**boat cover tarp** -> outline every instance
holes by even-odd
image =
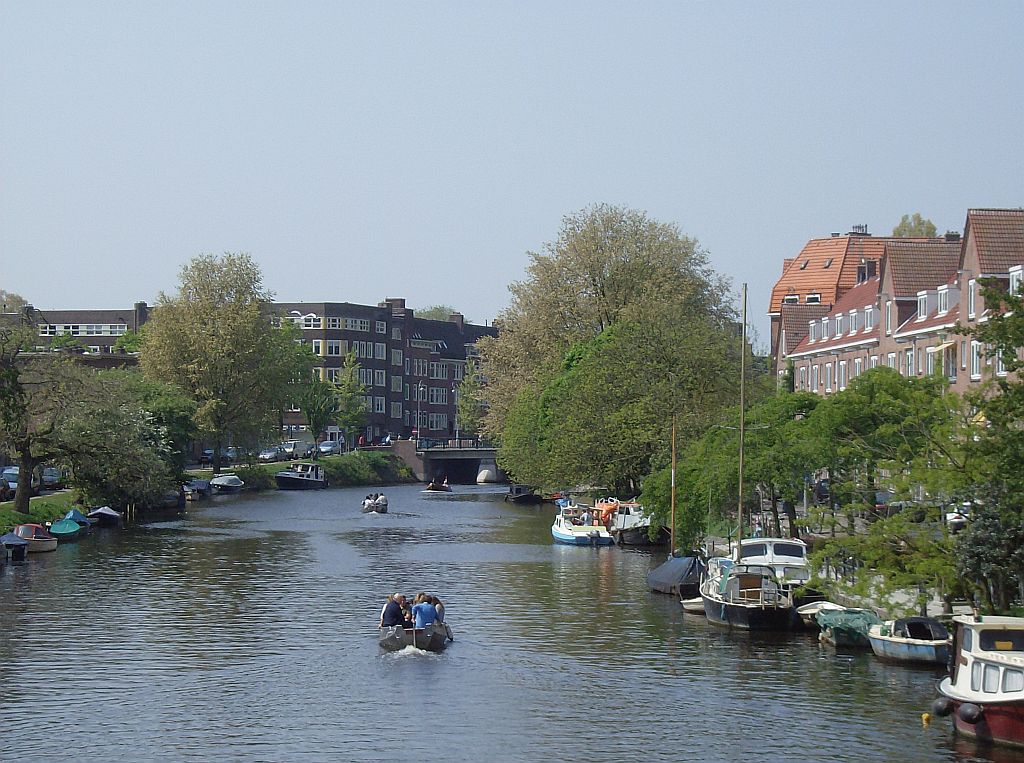
[[[870,625],[879,624],[883,621],[871,610],[856,608],[837,610],[822,609],[815,617],[818,624],[822,629],[828,628],[844,630],[861,634],[866,638]]]
[[[650,590],[667,594],[678,594],[680,586],[695,585],[699,583],[703,565],[698,557],[689,556],[685,557],[672,557],[647,575],[647,585]]]
[[[62,519],[75,521],[80,524],[90,524],[88,519],[79,509],[70,509]]]
[[[12,547],[17,546],[28,546],[28,541],[12,533],[8,533],[0,537],[0,545]]]

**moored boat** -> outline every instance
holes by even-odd
[[[685,613],[700,616],[706,616],[703,598],[699,596],[691,598],[681,599],[680,602],[681,606]]]
[[[28,553],[50,552],[56,550],[58,543],[58,539],[52,535],[41,525],[32,523],[16,525],[13,529],[13,533],[28,543]]]
[[[701,557],[695,554],[688,556],[672,556],[656,568],[648,573],[646,580],[648,588],[653,591],[676,596],[683,600],[699,595],[699,586],[702,574],[705,568]]]
[[[517,484],[512,484],[504,497],[504,501],[522,504],[537,504],[542,502],[542,497],[535,492],[533,488],[527,485]]]
[[[121,525],[123,520],[123,515],[107,506],[103,506],[93,510],[88,513],[87,518],[93,521],[99,526],[116,527]]]
[[[0,536],[0,556],[9,557],[11,562],[22,562],[26,561],[29,542],[12,532]]]
[[[946,665],[949,657],[949,633],[939,620],[929,617],[909,617],[872,625],[868,631],[868,638],[875,656],[893,661],[937,664]]]
[[[871,626],[882,622],[875,612],[861,608],[844,608],[839,610],[833,609],[823,609],[815,615],[815,619],[821,630],[819,637],[820,641],[839,647],[856,647],[869,648],[868,631]]]
[[[932,705],[933,712],[940,716],[952,715],[954,727],[957,732],[983,741],[1024,747],[1024,618],[1014,617],[957,615],[953,619],[951,674],[938,684],[939,697]]]
[[[62,519],[51,524],[48,529],[49,533],[54,536],[60,541],[68,541],[77,539],[83,531],[83,526],[71,519]]]
[[[328,483],[324,469],[321,465],[312,463],[295,463],[287,469],[276,473],[274,477],[278,488],[291,490],[322,489],[327,487]]]
[[[219,493],[228,494],[239,492],[245,483],[235,474],[225,474],[214,477],[209,481],[213,489]]]
[[[791,629],[793,614],[792,601],[782,588],[770,567],[747,564],[735,564],[732,560],[720,557],[708,559],[708,572],[700,588],[706,616],[710,622],[740,629],[784,631]]]
[[[213,490],[209,480],[197,479],[193,479],[183,485],[186,501],[195,501],[210,496]]]
[[[619,545],[646,546],[663,545],[669,541],[669,529],[660,525],[652,535],[651,528],[652,520],[641,504],[635,501],[620,501],[614,497],[595,502],[595,511],[600,513],[599,521],[606,526]]]
[[[444,649],[449,638],[450,630],[444,622],[436,621],[423,628],[405,628],[400,625],[380,628],[379,641],[380,647],[390,651],[397,651],[409,646],[433,652],[439,652]]]
[[[66,513],[62,519],[75,521],[75,522],[84,527],[88,527],[96,523],[95,520],[89,518],[79,510],[77,508],[73,508]]]
[[[603,525],[593,523],[593,519],[588,524],[576,524],[582,520],[578,509],[567,507],[559,509],[551,528],[551,533],[555,542],[568,545],[587,546],[593,546],[614,545],[614,538]]]
[[[801,620],[804,627],[811,629],[819,628],[816,617],[819,612],[829,610],[843,610],[847,607],[828,601],[822,600],[801,605],[796,608],[796,614]]]

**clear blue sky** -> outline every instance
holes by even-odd
[[[966,3],[402,2],[0,2],[0,288],[18,292],[40,307],[121,307],[175,288],[180,267],[199,252],[247,251],[261,264],[267,284],[281,300],[376,301],[404,296],[412,307],[451,303],[476,322],[489,321],[508,303],[508,283],[525,278],[526,253],[555,238],[563,215],[599,201],[640,209],[700,240],[717,270],[750,287],[751,324],[767,342],[767,296],[783,265],[807,240],[865,222],[873,233],[887,233],[904,213],[919,211],[943,230],[961,229],[968,206],[1023,206],[1024,3]]]

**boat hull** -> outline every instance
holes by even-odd
[[[983,742],[1020,747],[1024,747],[1024,702],[1001,702],[991,703],[975,702],[969,703],[981,708],[980,718],[974,723],[970,723],[960,718],[960,707],[967,702],[949,696],[953,703],[952,717],[954,727],[957,733]],[[940,694],[947,696],[941,688],[949,681],[945,678],[940,684]]]
[[[295,476],[283,475],[279,474],[275,476],[275,481],[279,489],[286,490],[302,490],[325,489],[327,486],[327,481]]]
[[[433,652],[439,652],[443,650],[447,643],[449,631],[443,623],[435,623],[423,629],[404,628],[400,626],[393,626],[380,629],[379,642],[380,647],[389,651],[397,651],[409,646]]]
[[[55,537],[47,539],[25,539],[28,541],[27,552],[32,553],[52,552],[56,550],[59,540]]]
[[[911,639],[891,638],[869,633],[868,638],[872,650],[876,656],[888,660],[902,662],[947,665],[949,657],[949,643],[945,641],[916,641]]]
[[[793,616],[792,607],[771,607],[749,606],[725,602],[702,594],[705,615],[709,621],[716,624],[738,629],[762,631],[788,631],[792,628]]]
[[[681,606],[685,613],[701,616],[705,616],[706,614],[702,596],[698,596],[693,598],[681,599],[680,602]]]
[[[668,543],[670,535],[667,528],[661,527],[652,540],[649,534],[649,526],[637,526],[633,528],[614,530],[616,541],[619,545],[634,546],[661,546]]]
[[[610,535],[575,533],[569,533],[552,528],[552,536],[555,542],[566,545],[579,546],[609,546],[614,544],[614,538]]]
[[[388,509],[386,505],[384,506],[379,506],[363,507],[361,510],[362,513],[374,513],[383,514],[387,513]]]

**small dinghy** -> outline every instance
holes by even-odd
[[[78,509],[76,508],[70,510],[64,515],[63,520],[71,520],[84,527],[88,527],[96,523],[95,520],[89,518]]]
[[[433,652],[441,652],[445,647],[450,635],[450,630],[444,622],[436,621],[424,628],[418,629],[395,626],[380,628],[379,646],[389,651],[397,651],[409,646]]]
[[[700,595],[695,598],[681,599],[680,603],[685,613],[700,616],[706,616],[703,599]]]
[[[229,494],[239,492],[245,483],[238,477],[234,474],[226,474],[215,477],[210,480],[210,484],[218,493]]]
[[[41,524],[19,524],[13,528],[13,533],[28,543],[28,552],[30,553],[55,551],[58,544],[58,539],[49,533]]]
[[[902,619],[892,620],[871,626],[868,631],[868,639],[876,656],[893,661],[947,665],[949,656],[950,636],[944,625],[934,618],[926,617],[909,617]]]
[[[826,611],[836,611],[845,610],[844,606],[827,601],[816,601],[797,607],[796,612],[805,627],[815,629],[819,627],[816,618],[819,612]]]

